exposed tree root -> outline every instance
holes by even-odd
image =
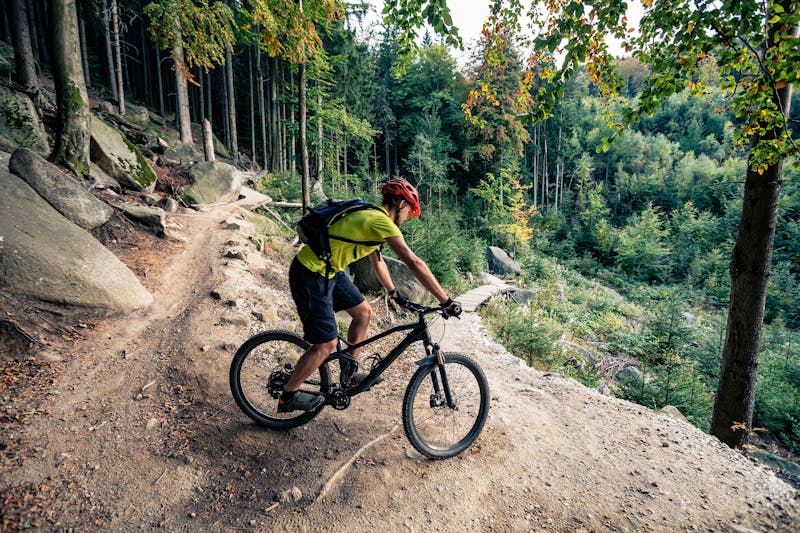
[[[392,434],[399,426],[396,424],[389,432],[374,439],[356,451],[350,459],[337,470],[325,484],[315,500],[315,503],[324,499],[334,487],[344,476],[346,472],[358,457],[364,453],[367,449],[381,441]]]

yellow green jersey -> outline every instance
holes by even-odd
[[[389,217],[384,208],[378,209],[364,209],[350,213],[329,228],[329,235],[343,237],[353,241],[364,241],[383,242],[390,237],[403,236],[398,227]],[[330,264],[331,268],[328,272],[326,262],[318,258],[308,245],[304,245],[298,253],[297,258],[306,268],[323,276],[327,274],[330,279],[337,272],[344,270],[349,264],[369,254],[378,249],[379,245],[367,245],[341,241],[334,238],[329,238],[331,253]]]

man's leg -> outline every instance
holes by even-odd
[[[335,351],[337,343],[336,338],[326,343],[312,345],[300,358],[296,364],[291,377],[284,388],[284,392],[292,392],[297,391],[305,380],[314,373],[328,355]]]
[[[366,336],[372,312],[371,306],[364,300],[360,304],[345,310],[352,318],[348,331],[348,342],[354,344],[364,340]],[[361,348],[352,350],[352,354],[357,360]]]

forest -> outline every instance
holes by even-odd
[[[124,117],[126,104],[142,105],[175,124],[184,143],[203,145],[192,125],[207,121],[236,166],[263,171],[258,187],[278,200],[313,201],[321,189],[327,196],[376,199],[380,184],[392,175],[412,180],[423,196],[423,217],[403,227],[410,245],[450,288],[465,288],[465,273],[483,271],[486,245],[502,246],[524,266],[522,283],[532,295],[523,309],[513,302],[494,302],[483,313],[498,340],[535,367],[563,372],[593,387],[614,366],[634,359],[640,373],[619,382],[613,393],[652,408],[674,405],[694,424],[709,432],[724,354],[730,350],[731,264],[746,211],[751,167],[768,176],[777,159],[768,154],[752,163],[758,138],[732,92],[748,79],[742,66],[733,74],[725,45],[709,46],[684,74],[693,81],[659,92],[653,80],[661,65],[654,54],[613,58],[607,65],[617,74],[612,92],[590,48],[582,51],[584,61],[562,67],[560,85],[553,85],[554,55],[527,56],[526,46],[548,43],[529,39],[496,8],[465,65],[458,65],[452,48],[459,44],[446,11],[425,10],[430,32],[421,31],[409,52],[409,22],[400,11],[388,11],[383,25],[367,26],[368,3],[342,3],[335,0],[282,1],[128,0],[11,0],[0,7],[0,39],[15,51],[16,79],[10,83],[38,99],[52,90],[45,82],[56,64],[52,38],[58,4],[76,9],[82,75],[92,99],[108,99]],[[747,433],[761,432],[793,452],[800,452],[800,172],[795,155],[790,150],[780,155],[773,241],[762,313],[756,312],[756,385]],[[797,140],[800,99],[789,90],[782,133]],[[790,2],[769,2],[770,13],[791,14],[790,24],[797,26],[798,5]],[[574,347],[594,346],[593,355]]]

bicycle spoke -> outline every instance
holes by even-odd
[[[482,373],[475,363],[463,356],[452,356],[446,361],[445,368],[446,381],[440,376],[438,367],[430,367],[418,370],[409,386],[404,403],[404,425],[407,435],[417,449],[429,457],[438,458],[449,457],[458,453],[470,445],[482,429],[488,407],[488,388]],[[454,407],[444,404],[444,383],[449,385],[449,391]]]

